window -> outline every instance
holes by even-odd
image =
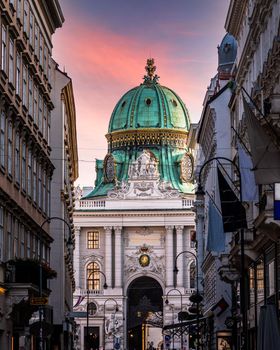
[[[36,246],[37,248],[36,241],[36,237],[34,234],[32,237],[32,258],[35,259],[36,257]]]
[[[20,21],[21,20],[22,12],[22,0],[18,0],[17,3],[17,17]]]
[[[23,27],[24,31],[28,36],[28,17],[29,5],[27,0],[24,0],[24,12]]]
[[[46,139],[47,139],[48,144],[50,144],[50,135],[51,121],[51,117],[50,110],[48,110],[47,123],[48,121],[47,135]]]
[[[8,212],[7,219],[7,260],[10,260],[12,257],[12,236],[13,222],[12,215],[9,213]]]
[[[45,73],[46,73],[48,68],[47,64],[48,50],[47,46],[45,44],[44,48],[44,52],[43,63],[43,68]]]
[[[268,263],[268,296],[275,294],[275,264],[274,260]]]
[[[50,213],[50,201],[51,185],[51,181],[49,177],[47,177],[47,189],[46,204],[46,213],[49,217]]]
[[[40,41],[39,46],[40,44],[39,51],[39,62],[42,67],[43,67],[43,46],[44,42],[42,33],[40,33],[39,39],[40,37]]]
[[[86,289],[89,290],[100,290],[100,275],[99,271],[100,269],[98,264],[94,262],[92,263],[90,263],[87,267],[87,282]]]
[[[33,80],[31,74],[29,74],[28,78],[28,82],[29,98],[28,96],[29,100],[29,115],[33,117]]]
[[[87,233],[87,248],[90,249],[98,249],[99,247],[99,232],[97,231],[91,231]]]
[[[195,288],[196,271],[196,267],[194,261],[192,261],[190,265],[190,271],[189,269],[190,277],[190,287],[191,289]]]
[[[16,133],[15,146],[15,179],[18,184],[20,184],[20,137],[19,132]]]
[[[42,125],[43,109],[43,99],[41,93],[39,93],[39,103],[38,108],[39,106],[38,111],[38,127],[41,132],[42,132]]]
[[[8,124],[8,155],[7,159],[8,163],[7,168],[8,166],[8,173],[11,177],[12,176],[12,172],[13,154],[13,128],[11,120]]]
[[[38,202],[39,208],[43,209],[42,208],[42,171],[41,164],[38,164]]]
[[[94,302],[90,302],[88,305],[88,312],[89,316],[94,316],[96,314],[97,310],[97,306]]]
[[[47,105],[44,101],[43,116],[43,136],[46,140],[47,138],[47,116],[48,110]]]
[[[1,69],[6,72],[7,72],[7,41],[6,37],[7,35],[5,26],[2,25],[2,48],[1,65]]]
[[[14,84],[14,43],[12,38],[10,38],[9,43],[9,82],[12,84]]]
[[[9,0],[10,7],[11,6],[14,10],[15,7],[15,3],[14,5],[15,1],[16,0]]]
[[[39,56],[39,28],[37,23],[35,22],[34,40],[35,44],[35,54],[38,58]]]
[[[19,256],[18,253],[19,253],[18,251],[19,235],[19,223],[17,219],[15,219],[14,226],[14,233],[13,250],[13,255],[14,257],[18,257]]]
[[[21,258],[25,258],[25,230],[23,225],[21,223],[20,225],[20,252],[20,256]]]
[[[34,104],[33,109],[34,107],[33,116],[33,117],[35,125],[38,125],[38,89],[36,84],[34,82]]]
[[[33,31],[34,25],[34,17],[32,12],[30,10],[29,23],[29,41],[31,46],[33,47],[34,43],[34,29]]]
[[[27,177],[28,185],[27,192],[30,197],[32,196],[32,153],[31,146],[29,146],[28,153],[28,168]]]
[[[16,94],[20,96],[21,78],[21,57],[19,52],[17,52],[16,65]]]
[[[4,112],[2,110],[1,114],[0,131],[0,165],[3,167],[5,167],[5,148],[6,150],[5,143],[6,125],[6,116]]]
[[[48,69],[47,75],[48,81],[51,85],[51,56],[52,55],[48,54],[48,66],[47,71]]]
[[[21,171],[21,186],[24,191],[26,191],[26,144],[25,140],[22,144],[22,154]]]
[[[3,261],[3,250],[4,234],[4,210],[2,206],[0,206],[0,261]]]
[[[255,271],[254,267],[249,267],[249,283],[250,299],[250,306],[254,305],[255,301]]]
[[[34,202],[37,202],[37,161],[35,157],[33,159],[33,198]]]
[[[26,254],[28,259],[29,258],[31,257],[31,237],[29,229],[26,233],[26,237],[27,249]]]
[[[45,214],[46,210],[46,171],[44,168],[42,176],[42,209]]]
[[[24,64],[23,66],[23,75],[22,92],[22,101],[24,106],[27,107],[27,68]]]
[[[256,269],[257,269],[256,274],[257,272],[257,302],[259,302],[263,300],[264,298],[264,265],[263,261],[258,261]]]

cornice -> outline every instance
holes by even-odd
[[[245,79],[247,73],[255,52],[257,49],[259,44],[260,36],[266,26],[271,14],[273,5],[275,1],[268,0],[264,0],[261,2],[257,2],[253,11],[249,19],[249,30],[243,50],[239,60],[238,65],[236,76],[236,80],[238,84],[242,84]],[[261,18],[259,17],[259,13],[261,13]]]
[[[72,82],[72,81],[69,77],[69,82],[62,90],[62,98],[64,101],[66,110],[68,126],[69,126],[69,140],[71,163],[73,167],[73,181],[75,181],[78,177],[78,156],[77,143],[76,120],[76,113],[74,97]]]
[[[121,213],[115,212],[88,212],[90,211],[84,212],[76,211],[74,214],[74,219],[80,217],[163,217],[170,216],[175,217],[180,216],[191,217],[195,217],[195,213],[193,212],[188,212],[184,211],[180,212],[176,211],[176,212],[141,212],[137,211],[132,213],[126,212],[119,212]]]
[[[113,132],[106,135],[107,140],[110,145],[114,148],[131,145],[155,144],[156,145],[162,144],[164,142],[171,145],[184,148],[188,137],[189,132],[185,130],[175,129],[151,128],[143,128],[139,129],[134,129],[118,131]]]
[[[237,38],[240,28],[241,23],[244,17],[243,17],[248,1],[249,0],[231,0],[225,24],[225,28],[227,32]]]

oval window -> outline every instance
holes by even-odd
[[[147,106],[150,106],[152,102],[153,101],[149,98],[147,98],[146,101],[145,101]]]

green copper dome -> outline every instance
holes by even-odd
[[[157,83],[159,78],[155,73],[154,59],[148,59],[146,67],[147,74],[144,78],[144,82],[139,86],[128,91],[118,102],[112,114],[106,136],[108,144],[108,153],[103,161],[97,161],[96,168],[97,173],[94,190],[86,198],[104,197],[120,183],[128,183],[132,178],[132,172],[140,170],[140,165],[135,171],[134,167],[142,156],[150,159],[152,165],[159,177],[159,181],[168,184],[169,188],[176,190],[183,194],[191,193],[193,189],[192,181],[193,171],[193,159],[191,153],[187,146],[190,123],[189,114],[183,102],[174,91]]]
[[[160,128],[189,129],[190,122],[188,112],[184,104],[177,94],[170,89],[152,81],[153,82],[145,82],[139,86],[128,91],[118,102],[112,114],[109,126],[109,133],[116,131],[123,130],[147,128]]]

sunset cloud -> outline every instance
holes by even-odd
[[[211,43],[205,34],[204,25],[201,18],[193,18],[187,24],[181,13],[176,22],[176,12],[174,8],[172,14],[173,20],[166,20],[170,14],[164,13],[151,21],[151,13],[144,17],[141,13],[126,13],[122,27],[121,19],[114,15],[116,3],[110,1],[112,7],[106,16],[102,17],[99,8],[99,14],[94,5],[82,0],[79,6],[71,0],[63,1],[65,9],[66,24],[54,35],[54,58],[73,80],[77,117],[77,127],[80,165],[80,178],[78,182],[85,185],[93,185],[95,158],[103,158],[108,150],[105,137],[110,117],[114,107],[123,94],[130,89],[142,83],[145,70],[146,59],[151,56],[156,59],[157,73],[160,77],[160,83],[171,88],[182,98],[189,110],[192,121],[197,122],[200,116],[204,95],[211,76],[215,74],[217,66],[217,60],[216,47],[222,36]],[[141,30],[137,30],[137,22],[142,24]],[[101,7],[105,4],[97,1],[94,3]],[[221,25],[220,32],[224,31]],[[210,31],[214,31],[214,25]]]

